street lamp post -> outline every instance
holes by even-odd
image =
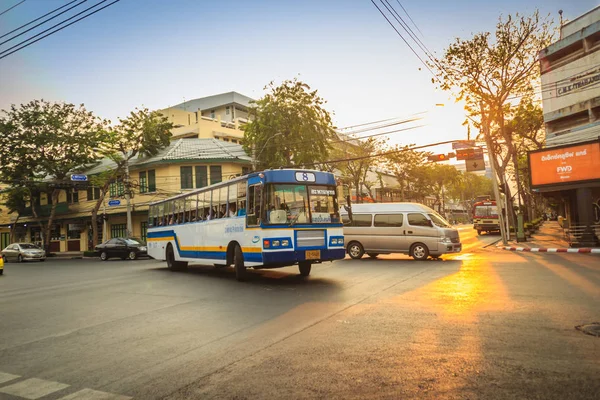
[[[283,134],[283,132],[279,132],[271,136],[266,140],[258,154],[256,154],[256,148],[255,144],[252,144],[252,166],[254,171],[256,171],[256,168],[258,164],[258,159],[266,147],[270,140],[274,138]]]

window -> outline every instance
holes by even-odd
[[[147,175],[146,171],[141,171],[143,172],[139,172],[139,189],[140,193],[144,193],[148,192],[147,179]]]
[[[189,166],[182,167],[184,166],[180,167],[180,173],[181,189],[189,189],[193,188],[192,172],[192,168],[193,167]]]
[[[148,192],[155,192],[156,190],[156,185],[155,170],[149,170],[148,173]]]
[[[223,141],[228,142],[229,142],[229,139],[227,138],[223,138]]]
[[[250,172],[250,168],[248,167],[242,167],[242,175],[246,175]]]
[[[248,193],[247,214],[247,226],[255,226],[259,224],[259,218],[261,210],[260,205],[261,205],[262,189],[262,185],[255,185],[249,187]]]
[[[357,214],[353,213],[353,218],[351,222],[345,214],[344,219],[346,226],[359,227],[370,227],[372,222],[372,215],[370,214]]]
[[[98,200],[100,197],[100,192],[101,194],[100,188],[94,187],[90,187],[88,188],[87,189],[87,200],[89,201],[94,200]]]
[[[127,235],[126,224],[112,224],[111,227],[111,237],[113,238],[122,237],[126,237]]]
[[[226,108],[226,115],[229,115],[230,113],[230,108],[228,105]]]
[[[408,216],[408,223],[413,226],[424,226],[428,227],[432,225],[430,221],[425,217],[425,215],[418,213],[409,213]]]
[[[141,224],[141,238],[144,242],[147,241],[147,234],[148,224],[146,221],[142,221]]]
[[[210,166],[210,183],[213,184],[217,183],[222,182],[222,170],[221,166]]]
[[[195,176],[196,182],[196,188],[201,188],[207,186],[208,183],[207,168],[206,166],[196,166],[195,168],[196,178]]]
[[[215,110],[211,110],[210,114],[212,119],[216,118],[215,117]]]
[[[374,218],[374,227],[401,227],[403,223],[403,214],[377,214]]]
[[[231,139],[231,143],[237,144],[237,140],[233,139]]]
[[[69,204],[78,203],[79,199],[79,194],[77,190],[71,189],[67,189],[66,191],[66,195],[67,203]]]

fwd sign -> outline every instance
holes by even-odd
[[[557,169],[557,173],[573,172],[572,171],[572,166],[558,166]]]

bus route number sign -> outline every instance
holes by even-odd
[[[315,182],[316,180],[315,174],[310,172],[297,172],[296,171],[295,176],[296,181],[301,182]]]

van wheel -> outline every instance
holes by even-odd
[[[429,255],[429,251],[427,246],[421,243],[416,243],[411,246],[410,254],[415,260],[422,261],[427,259]]]
[[[477,234],[480,235],[482,234],[482,231],[481,230],[477,230]]]
[[[364,254],[364,249],[362,245],[358,242],[352,242],[348,245],[347,250],[347,252],[353,260],[354,259],[361,259]]]
[[[244,258],[243,253],[239,245],[235,245],[234,252],[234,257],[233,262],[236,278],[239,281],[245,281],[247,278],[247,273],[246,268],[244,262]]]
[[[367,253],[370,258],[375,259],[376,259],[379,254],[380,253]]]
[[[299,271],[301,276],[305,277],[309,276],[309,275],[311,271],[311,262],[307,261],[302,261],[298,263],[299,267]]]
[[[167,266],[169,270],[174,271],[181,271],[187,269],[188,264],[187,262],[183,262],[177,261],[175,259],[174,252],[171,244],[170,243],[167,247],[166,252],[166,256]]]

